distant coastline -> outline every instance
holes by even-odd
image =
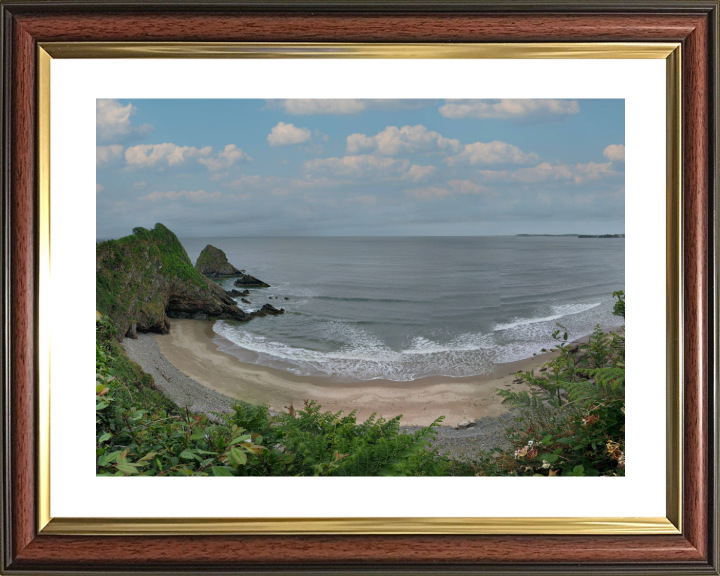
[[[516,237],[566,237],[589,238],[625,238],[625,233],[621,234],[614,234],[594,235],[572,234],[517,234]]]

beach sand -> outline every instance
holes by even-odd
[[[446,416],[442,424],[454,426],[463,421],[502,415],[508,411],[508,407],[502,404],[495,388],[517,391],[528,388],[523,384],[513,384],[516,372],[538,369],[558,353],[553,352],[543,353],[522,361],[496,365],[493,375],[457,378],[434,376],[407,382],[380,380],[352,383],[335,382],[330,379],[299,376],[280,370],[242,362],[234,356],[220,351],[213,341],[217,336],[212,329],[212,321],[172,320],[169,334],[153,336],[164,358],[186,376],[201,385],[225,396],[254,404],[267,404],[273,410],[286,411],[289,406],[301,407],[304,400],[316,400],[325,410],[350,412],[356,410],[361,421],[375,412],[380,417],[390,418],[403,414],[402,425],[428,425],[440,416]]]

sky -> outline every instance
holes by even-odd
[[[226,100],[138,99],[134,100],[96,100],[96,237],[117,238],[131,233],[134,227],[163,223],[181,237],[312,236],[462,236],[519,234],[624,233],[625,100]]]

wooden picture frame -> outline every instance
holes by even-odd
[[[2,230],[3,317],[2,472],[3,487],[2,566],[3,573],[194,572],[484,572],[600,572],[718,573],[717,300],[717,151],[718,1],[552,3],[541,7],[525,2],[371,3],[213,2],[67,1],[27,2],[14,0],[2,2]],[[45,45],[70,55],[85,42],[102,43],[117,55],[127,54],[119,43],[226,43],[259,43],[408,44],[573,43],[680,44],[679,118],[669,117],[671,128],[683,127],[671,156],[682,158],[681,169],[667,172],[681,193],[679,210],[668,210],[678,226],[679,239],[669,238],[669,266],[680,274],[677,287],[669,274],[668,294],[679,298],[678,355],[668,367],[679,371],[682,430],[676,428],[678,464],[681,474],[669,479],[668,494],[677,494],[680,517],[670,519],[680,530],[592,535],[560,529],[531,534],[507,527],[483,533],[459,530],[418,531],[388,530],[393,535],[335,530],[286,530],[284,534],[239,534],[218,528],[214,534],[193,534],[193,529],[142,529],[128,525],[114,530],[52,525],[44,515],[48,486],[42,471],[46,430],[42,422],[44,353],[42,327],[39,319],[40,285],[47,261],[47,222],[43,222],[43,181],[47,179],[46,126],[42,121],[44,101],[38,86],[43,77]]]

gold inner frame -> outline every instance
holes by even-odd
[[[515,44],[383,44],[291,43],[131,43],[74,42],[70,43],[39,43],[38,48],[38,132],[39,277],[38,433],[38,528],[41,533],[59,535],[288,534],[568,534],[601,535],[675,534],[681,533],[682,453],[682,384],[680,376],[682,363],[681,250],[681,47],[679,43],[537,43]],[[50,73],[52,58],[259,58],[474,59],[666,59],[666,127],[667,349],[666,517],[648,518],[545,518],[221,518],[53,518],[50,513],[50,377],[51,329],[47,313],[50,271]]]

